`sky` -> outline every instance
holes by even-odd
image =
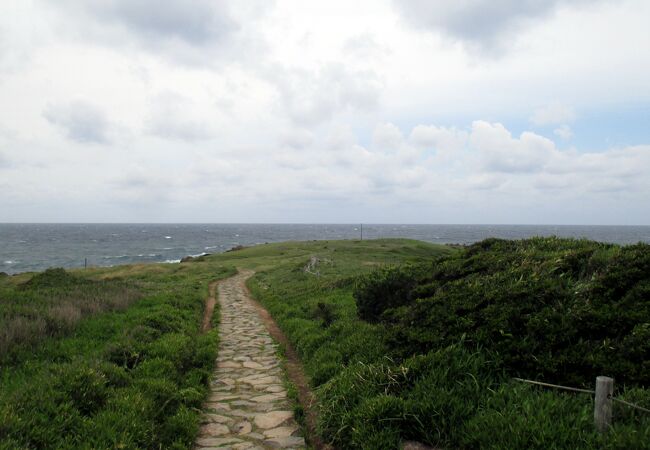
[[[0,7],[0,222],[139,222],[591,224],[650,225],[650,2],[643,0],[238,0],[2,0]]]

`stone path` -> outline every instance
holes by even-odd
[[[281,448],[294,449],[305,448],[305,442],[295,421],[283,382],[283,372],[276,354],[277,348],[249,296],[244,283],[254,272],[242,271],[236,275],[220,282],[218,286],[218,298],[221,318],[219,328],[220,342],[216,368],[211,383],[211,391],[208,401],[204,406],[204,419],[194,448],[204,450],[216,448],[223,449],[262,449]]]

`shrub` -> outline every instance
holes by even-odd
[[[367,278],[355,294],[361,316],[380,321],[387,326],[389,345],[397,356],[407,357],[450,345],[463,338],[466,345],[483,347],[497,354],[499,363],[512,374],[567,384],[591,385],[596,376],[605,374],[627,383],[650,385],[650,327],[650,301],[650,245],[643,244],[621,247],[582,240],[550,238],[534,238],[520,241],[486,240],[471,246],[458,255],[450,256],[428,267],[384,269]],[[377,305],[369,316],[361,313],[368,305]]]
[[[90,366],[82,362],[74,362],[60,367],[56,374],[56,389],[63,395],[71,400],[73,405],[82,415],[87,416],[92,414],[103,407],[108,396],[107,378],[103,372],[96,367]]]
[[[411,301],[411,291],[417,285],[418,277],[417,270],[413,267],[395,267],[393,268],[382,268],[372,272],[358,279],[354,290],[354,294],[359,318],[369,322],[377,322],[385,310],[407,304]]]
[[[64,270],[63,268],[51,268],[35,275],[29,280],[21,285],[21,289],[34,289],[57,288],[69,288],[73,286],[86,284],[89,283],[88,281],[77,277]]]

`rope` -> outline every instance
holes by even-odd
[[[536,381],[523,379],[519,378],[514,378],[514,380],[527,383],[548,387],[556,388],[571,391],[585,393],[593,394],[596,392],[592,390],[576,388],[557,385]]]
[[[631,407],[645,412],[650,413],[650,409],[647,409],[643,407],[637,405],[618,398],[610,396],[609,398],[610,398],[614,401],[616,401]]]

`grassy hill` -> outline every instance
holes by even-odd
[[[582,241],[487,241],[463,250],[410,240],[280,242],[199,258],[184,264],[118,266],[72,271],[51,271],[0,278],[0,448],[190,448],[198,426],[200,407],[217,352],[217,332],[199,333],[208,282],[232,275],[237,268],[249,268],[258,272],[248,281],[252,294],[265,305],[300,355],[320,403],[319,433],[339,448],[397,448],[408,438],[444,448],[650,448],[650,417],[616,405],[614,426],[606,437],[594,432],[590,396],[547,391],[512,381],[512,375],[551,377],[555,381],[588,383],[597,368],[599,374],[608,367],[584,365],[584,358],[597,353],[593,346],[597,338],[580,340],[578,334],[591,328],[584,326],[584,317],[615,318],[626,327],[614,327],[607,344],[621,338],[632,352],[624,372],[635,375],[617,394],[648,407],[650,398],[644,379],[648,362],[643,338],[648,322],[648,272],[636,263],[648,255],[647,246],[624,248]],[[580,316],[580,325],[572,320],[578,310],[568,299],[598,291],[603,299],[602,316]],[[538,354],[525,345],[513,346],[512,341],[526,340],[526,331],[535,330]],[[616,297],[627,315],[608,310],[608,298]],[[559,354],[562,370],[550,365]],[[562,328],[550,319],[565,318]],[[612,276],[598,286],[606,271]]]

